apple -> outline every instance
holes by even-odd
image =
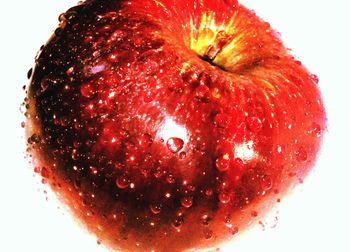
[[[104,244],[113,250],[130,251],[188,251],[218,247],[228,242],[261,218],[285,195],[307,175],[314,165],[326,126],[326,117],[316,76],[310,73],[284,46],[278,34],[252,11],[233,0],[132,0],[88,0],[60,15],[58,28],[36,57],[35,69],[28,73],[30,80],[25,101],[27,109],[28,152],[37,171],[78,220]]]

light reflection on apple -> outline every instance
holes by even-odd
[[[157,133],[156,137],[160,139],[162,139],[166,142],[168,139],[173,138],[178,138],[183,140],[185,145],[188,141],[189,135],[187,129],[182,125],[178,124],[175,120],[175,118],[168,116],[166,116],[164,121],[161,125]]]
[[[240,158],[242,161],[247,162],[257,157],[257,154],[255,150],[254,149],[254,144],[253,140],[249,140],[249,141],[244,142],[241,144],[235,145],[234,150],[234,154],[235,158]]]

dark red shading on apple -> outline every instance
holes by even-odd
[[[251,11],[232,0],[212,1],[157,0],[111,1],[87,1],[60,15],[60,25],[37,57],[35,69],[28,74],[31,79],[26,100],[28,121],[26,125],[29,151],[38,172],[85,226],[98,237],[100,241],[115,250],[128,251],[181,251],[219,246],[229,241],[251,222],[255,222],[295,185],[307,175],[315,161],[325,127],[326,119],[316,77],[308,72],[302,64],[291,56],[269,24],[260,19]]]

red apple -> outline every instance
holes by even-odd
[[[289,53],[274,30],[251,11],[233,0],[148,0],[120,1],[89,0],[61,15],[59,27],[37,57],[27,94],[28,118],[27,128],[29,150],[38,171],[79,220],[105,244],[114,250],[131,251],[179,251],[207,248],[225,243],[261,216],[295,185],[306,176],[314,164],[321,142],[326,120],[317,78]]]

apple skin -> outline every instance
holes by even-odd
[[[182,251],[215,247],[227,242],[262,216],[282,197],[305,177],[314,165],[326,125],[326,116],[316,78],[302,64],[291,56],[269,24],[235,1],[188,1],[153,0],[117,1],[87,1],[61,15],[59,27],[37,56],[35,68],[31,76],[26,98],[28,122],[27,127],[29,153],[38,172],[79,220],[106,245],[112,249],[124,251]]]

